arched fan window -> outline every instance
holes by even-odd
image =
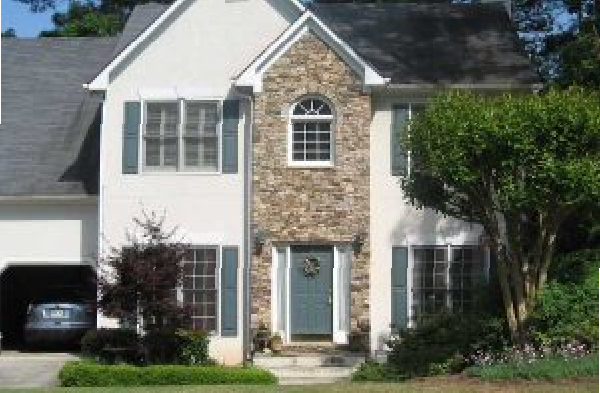
[[[329,166],[333,163],[334,145],[333,131],[335,119],[331,105],[323,99],[315,97],[303,99],[292,106],[292,110],[290,118],[291,141],[289,158],[291,164],[314,166]]]

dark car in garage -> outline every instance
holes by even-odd
[[[92,303],[86,302],[58,301],[45,301],[33,302],[29,305],[26,322],[24,329],[24,339],[26,344],[30,347],[59,345],[77,345],[84,334],[90,329],[95,328],[96,322],[96,308]]]

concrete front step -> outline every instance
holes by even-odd
[[[349,379],[356,368],[364,361],[364,357],[349,355],[342,356],[338,355],[325,355],[319,354],[317,355],[274,356],[258,355],[254,356],[254,365],[271,371],[278,378],[280,385],[294,385],[315,384],[332,383]]]
[[[356,355],[352,354],[348,355],[333,355],[313,354],[291,355],[272,356],[257,354],[254,358],[254,365],[265,368],[297,366],[304,367],[333,366],[354,367],[364,362],[364,356]]]
[[[330,384],[342,381],[341,379],[337,378],[286,378],[284,379],[279,379],[279,385],[304,385],[325,384]]]

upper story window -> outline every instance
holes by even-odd
[[[391,167],[391,172],[392,176],[406,176],[410,174],[411,166],[411,156],[410,152],[405,145],[405,140],[411,128],[411,123],[424,108],[424,104],[420,103],[408,103],[402,104],[392,105],[392,120],[390,140],[391,146],[391,153],[390,157]]]
[[[216,101],[179,101],[146,102],[145,109],[145,119],[143,133],[144,168],[148,170],[196,171],[215,172],[219,170],[220,103]]]
[[[306,98],[292,106],[292,111],[290,119],[291,141],[289,157],[289,161],[291,165],[310,166],[331,166],[333,162],[334,148],[334,139],[333,135],[334,119],[334,115],[331,106],[322,99],[316,98]]]

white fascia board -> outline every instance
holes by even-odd
[[[302,27],[309,17],[308,13],[305,13],[299,18],[260,55],[234,80],[236,86],[255,87],[261,83],[257,80],[262,78],[262,74],[268,67],[265,65],[273,62],[277,59],[302,35]]]
[[[22,196],[0,196],[0,204],[25,204],[48,203],[59,203],[85,205],[95,205],[98,201],[98,195],[24,195]]]
[[[295,22],[275,41],[258,57],[252,62],[238,78],[233,81],[236,86],[253,88],[256,93],[262,91],[262,82],[263,74],[269,69],[271,65],[287,52],[292,45],[296,42],[305,34],[310,31],[314,33],[321,39],[330,45],[344,60],[347,64],[363,77],[363,83],[365,87],[378,86],[385,86],[390,80],[383,77],[357,54],[351,47],[334,33],[311,12],[307,10],[299,19]]]
[[[112,60],[90,83],[82,85],[84,88],[91,91],[104,91],[108,88],[110,73],[135,50],[139,46],[179,8],[188,0],[178,0],[173,3],[149,26],[133,41]],[[288,0],[301,12],[305,12],[306,8],[297,0]],[[198,2],[202,0],[194,0]]]

